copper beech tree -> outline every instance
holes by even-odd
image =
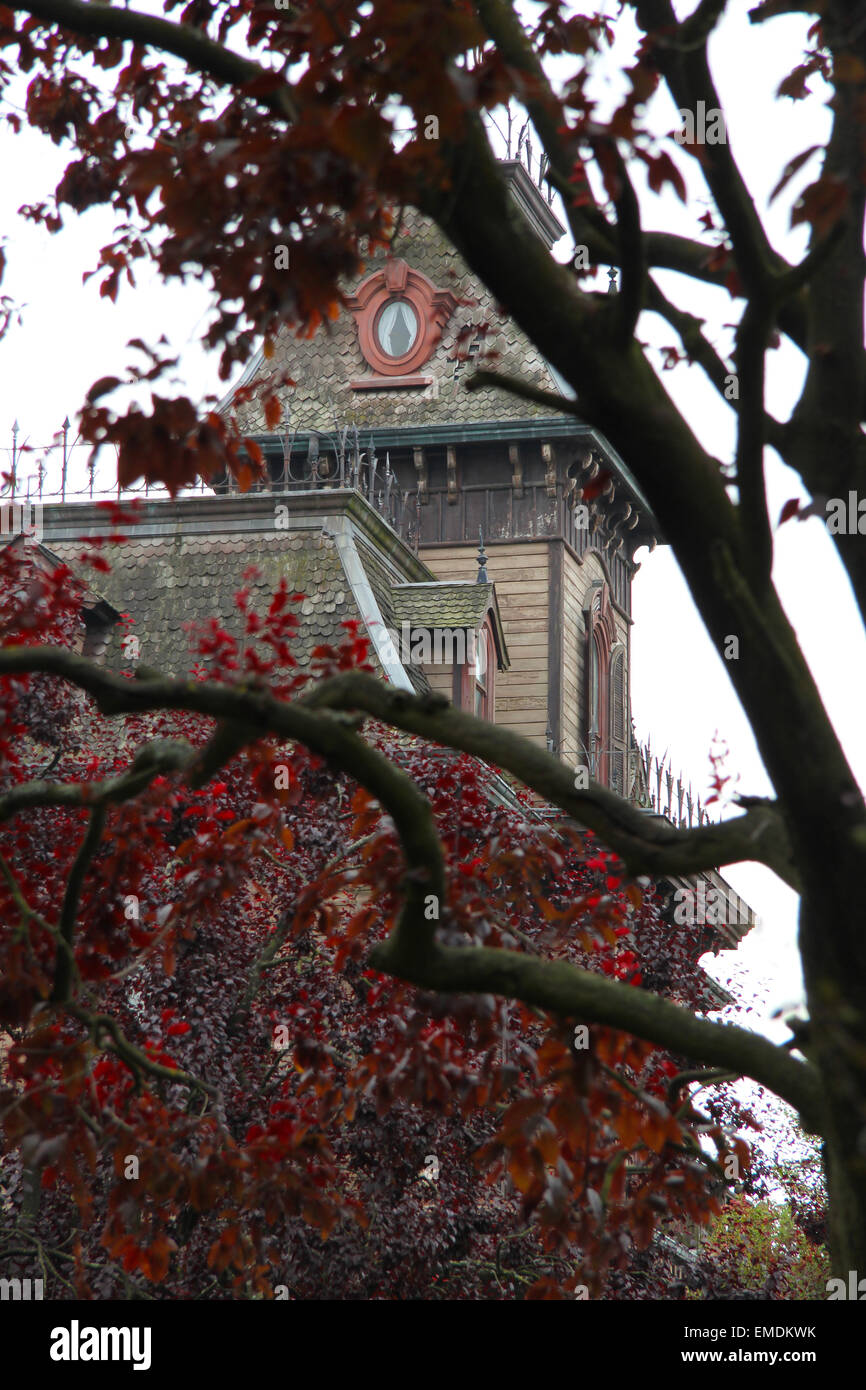
[[[7,1273],[47,1276],[49,1297],[377,1297],[666,1296],[668,1276],[647,1250],[654,1230],[718,1215],[722,1191],[749,1171],[743,1139],[692,1105],[693,1068],[651,1042],[492,992],[413,987],[387,965],[388,943],[413,878],[425,907],[396,930],[437,934],[437,949],[548,961],[635,993],[650,990],[705,1010],[698,956],[701,927],[666,925],[650,884],[626,881],[612,854],[564,820],[552,826],[532,809],[495,807],[485,764],[372,728],[363,739],[350,722],[304,708],[312,692],[366,667],[365,640],[350,626],[343,647],[317,649],[312,672],[292,668],[296,598],[282,586],[262,613],[242,589],[243,646],[216,620],[194,637],[198,668],[187,689],[204,694],[267,684],[268,710],[301,708],[307,733],[293,744],[166,705],[160,713],[86,721],[69,685],[47,674],[2,677],[4,785],[0,798],[0,901],[3,917],[0,1023],[8,1038],[0,1102],[4,1139],[0,1258]],[[82,586],[68,570],[35,568],[20,543],[0,553],[3,639],[51,642],[59,659],[71,658]],[[97,702],[110,711],[136,700],[140,681],[110,677]],[[63,783],[33,775],[47,760],[66,769]],[[104,554],[83,552],[82,563],[108,564]],[[136,754],[116,754],[121,736]]]
[[[397,692],[351,664],[307,688],[244,669],[210,681],[123,680],[95,668],[21,618],[0,658],[8,701],[25,691],[24,676],[61,677],[109,715],[166,713],[219,720],[219,729],[192,767],[177,744],[146,744],[137,761],[97,787],[48,780],[7,790],[7,817],[64,805],[80,829],[61,904],[33,896],[33,881],[6,880],[21,917],[9,929],[30,989],[19,994],[22,1067],[36,1067],[39,1049],[59,1072],[41,1083],[49,1096],[64,1068],[50,1029],[72,1050],[67,1072],[110,1078],[127,1067],[136,1130],[159,1120],[154,1088],[177,1080],[154,1039],[137,1051],[110,1011],[96,1011],[87,982],[109,947],[76,933],[78,911],[104,855],[117,856],[116,881],[133,872],[139,837],[124,839],[113,817],[143,815],[157,775],[203,789],[239,761],[253,778],[261,738],[292,743],[357,782],[362,830],[369,796],[386,812],[397,840],[361,874],[388,930],[364,959],[386,991],[412,984],[424,1000],[472,996],[633,1037],[592,1064],[627,1068],[636,1125],[649,1143],[685,1144],[675,1113],[656,1114],[641,1080],[650,1049],[666,1049],[696,1067],[751,1076],[788,1100],[824,1144],[833,1273],[866,1269],[866,948],[858,909],[866,865],[866,807],[771,578],[774,527],[765,503],[764,462],[767,447],[798,473],[818,512],[864,485],[863,154],[866,42],[859,0],[765,0],[749,12],[756,25],[801,13],[805,53],[778,91],[779,100],[807,100],[813,76],[832,85],[830,136],[780,169],[777,196],[789,196],[794,176],[809,178],[791,214],[811,232],[807,255],[792,265],[773,246],[728,139],[698,144],[649,136],[643,106],[661,85],[686,114],[723,108],[706,52],[725,0],[706,0],[679,19],[670,0],[635,0],[627,6],[641,33],[619,108],[604,121],[586,90],[594,57],[611,40],[610,22],[551,2],[527,17],[506,0],[368,0],[364,3],[165,3],[165,15],[78,0],[35,0],[0,7],[0,82],[27,72],[26,121],[74,150],[53,198],[28,212],[55,231],[65,208],[113,207],[117,234],[99,256],[100,292],[111,297],[142,258],[170,279],[195,269],[212,278],[218,303],[207,341],[221,348],[224,376],[288,321],[307,334],[341,311],[344,283],[361,272],[360,240],[386,245],[407,203],[436,221],[467,264],[576,392],[576,402],[542,397],[599,428],[628,462],[652,506],[718,651],[736,634],[740,658],[726,665],[776,793],[722,824],[685,830],[653,825],[604,787],[575,790],[570,770],[519,737],[452,708]],[[644,875],[685,874],[749,859],[764,863],[802,895],[800,941],[810,1017],[801,1052],[698,1017],[688,1007],[507,937],[508,893],[497,893],[498,863],[485,901],[490,932],[467,941],[457,867],[423,782],[377,744],[372,721],[499,765],[600,838],[624,889]],[[260,459],[218,416],[154,389],[151,408],[116,414],[104,403],[119,378],[94,382],[81,419],[84,438],[118,446],[121,485],[143,476],[177,488],[229,466],[245,484]],[[527,110],[572,234],[591,262],[620,267],[620,294],[592,293],[515,218],[483,116],[512,99]],[[733,458],[714,458],[675,406],[634,331],[644,309],[664,318],[737,419]],[[576,1188],[597,1193],[599,1229],[621,1169],[607,1165],[601,1187],[584,1179],[578,1134],[558,1110],[553,1133],[533,1159],[530,1207],[562,1157],[567,1209]],[[729,290],[737,337],[733,361],[717,349],[702,318],[659,288],[659,269]],[[646,226],[652,191],[670,185],[684,197],[683,164],[696,160],[711,203],[694,238]],[[787,420],[774,418],[763,400],[766,353],[784,334],[808,359],[802,393]],[[866,548],[855,526],[828,528],[856,600],[866,604]],[[269,1197],[265,1132],[246,1172],[262,1185],[257,1212],[294,1199],[327,1224],[312,1191]],[[189,1122],[209,1116],[216,1137],[225,1112],[190,1078]],[[533,394],[488,363],[466,383]],[[537,1053],[557,1074],[541,1105],[568,1085],[550,1046]],[[171,367],[153,349],[138,376],[154,383]],[[279,419],[279,380],[262,383],[270,424]],[[541,1130],[516,1118],[512,1130],[535,1154]],[[291,274],[277,268],[274,243],[291,242]],[[118,1194],[113,1237],[122,1242],[129,1217]],[[214,1137],[223,1184],[236,1158]],[[399,1075],[425,1076],[414,1052]],[[165,923],[142,925],[144,950]],[[318,1148],[306,1173],[335,1160]],[[411,114],[418,136],[395,138]],[[638,1129],[621,1136],[623,1153],[639,1140]],[[420,138],[435,113],[439,138]],[[131,1123],[109,1104],[108,1122]],[[315,1144],[313,1125],[295,1142]]]

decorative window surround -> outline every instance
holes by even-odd
[[[392,390],[407,387],[426,387],[433,384],[433,376],[415,374],[403,376],[373,376],[352,380],[349,387],[354,390]]]
[[[448,290],[440,290],[422,273],[413,269],[401,258],[389,258],[383,268],[374,272],[361,282],[355,294],[347,298],[347,304],[356,321],[361,352],[375,375],[351,382],[352,389],[390,389],[397,387],[430,385],[432,378],[416,376],[417,371],[432,355],[441,340],[443,330],[457,305],[457,298]],[[388,355],[381,344],[378,329],[381,315],[389,304],[398,300],[406,303],[414,313],[417,323],[413,341],[405,352],[397,356]]]

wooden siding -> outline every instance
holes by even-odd
[[[550,581],[549,540],[505,545],[486,541],[488,577],[495,583],[511,665],[509,671],[496,673],[495,722],[525,734],[544,746],[548,722],[548,628]],[[462,580],[474,578],[477,541],[473,544],[421,548],[419,556],[440,580]],[[451,668],[425,669],[432,687],[450,696]]]

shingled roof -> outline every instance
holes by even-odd
[[[244,620],[233,599],[239,589],[248,588],[253,608],[262,612],[283,578],[291,591],[306,595],[299,605],[300,629],[292,649],[301,666],[309,664],[313,649],[320,644],[337,645],[346,638],[345,621],[359,619],[370,637],[373,658],[389,681],[406,690],[424,691],[430,688],[422,669],[395,661],[387,630],[393,625],[392,586],[408,577],[430,579],[430,571],[357,492],[331,490],[280,497],[279,505],[292,511],[287,529],[275,528],[275,499],[266,495],[226,498],[202,497],[148,503],[138,524],[129,528],[128,539],[110,548],[111,571],[99,576],[100,597],[117,612],[131,615],[141,662],[166,674],[186,676],[197,659],[187,623],[202,626],[215,615],[244,649]],[[44,508],[43,529],[51,556],[76,570],[84,537],[105,534],[111,527],[94,507],[82,505]],[[121,645],[124,632],[117,624],[108,639],[104,662],[113,669],[130,669]],[[253,564],[259,573],[244,577]]]
[[[422,370],[434,380],[424,388],[354,391],[350,383],[370,371],[362,354],[354,319],[346,309],[312,338],[297,338],[287,326],[277,335],[273,357],[266,361],[260,348],[218,407],[226,413],[238,388],[257,377],[285,372],[298,384],[278,393],[288,408],[291,426],[299,431],[331,429],[335,420],[357,424],[359,430],[476,422],[556,418],[560,413],[554,408],[516,397],[489,386],[470,393],[464,389],[466,378],[489,351],[498,371],[519,376],[534,387],[559,395],[559,387],[545,359],[519,328],[504,315],[489,292],[471,273],[437,226],[414,210],[407,209],[392,254],[403,257],[441,289],[450,291],[460,302],[444,329],[441,341]],[[490,325],[478,359],[460,364],[454,360],[459,331],[469,323]],[[257,435],[269,432],[261,401],[254,399],[237,407],[237,418],[246,432]],[[385,265],[386,253],[379,251],[368,259],[363,278]]]
[[[403,583],[392,587],[392,607],[396,624],[408,623],[413,629],[478,629],[491,609],[493,616],[493,628],[500,670],[510,666],[494,583],[468,581],[436,581],[424,583]]]
[[[478,583],[470,581],[438,581],[427,584],[402,584],[393,588],[392,595],[394,614],[398,622],[406,621],[420,627],[478,628],[493,600],[493,583]]]

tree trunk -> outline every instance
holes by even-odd
[[[810,1018],[809,1055],[820,1071],[825,1097],[824,1162],[829,1208],[829,1241],[833,1276],[847,1280],[853,1270],[860,1279],[866,1277],[866,974],[857,958],[866,943],[861,936],[860,948],[849,957],[845,942],[859,927],[855,886],[845,895],[836,884],[816,903],[814,895],[803,895],[800,917],[800,937]],[[842,927],[839,912],[845,912],[846,926]]]

